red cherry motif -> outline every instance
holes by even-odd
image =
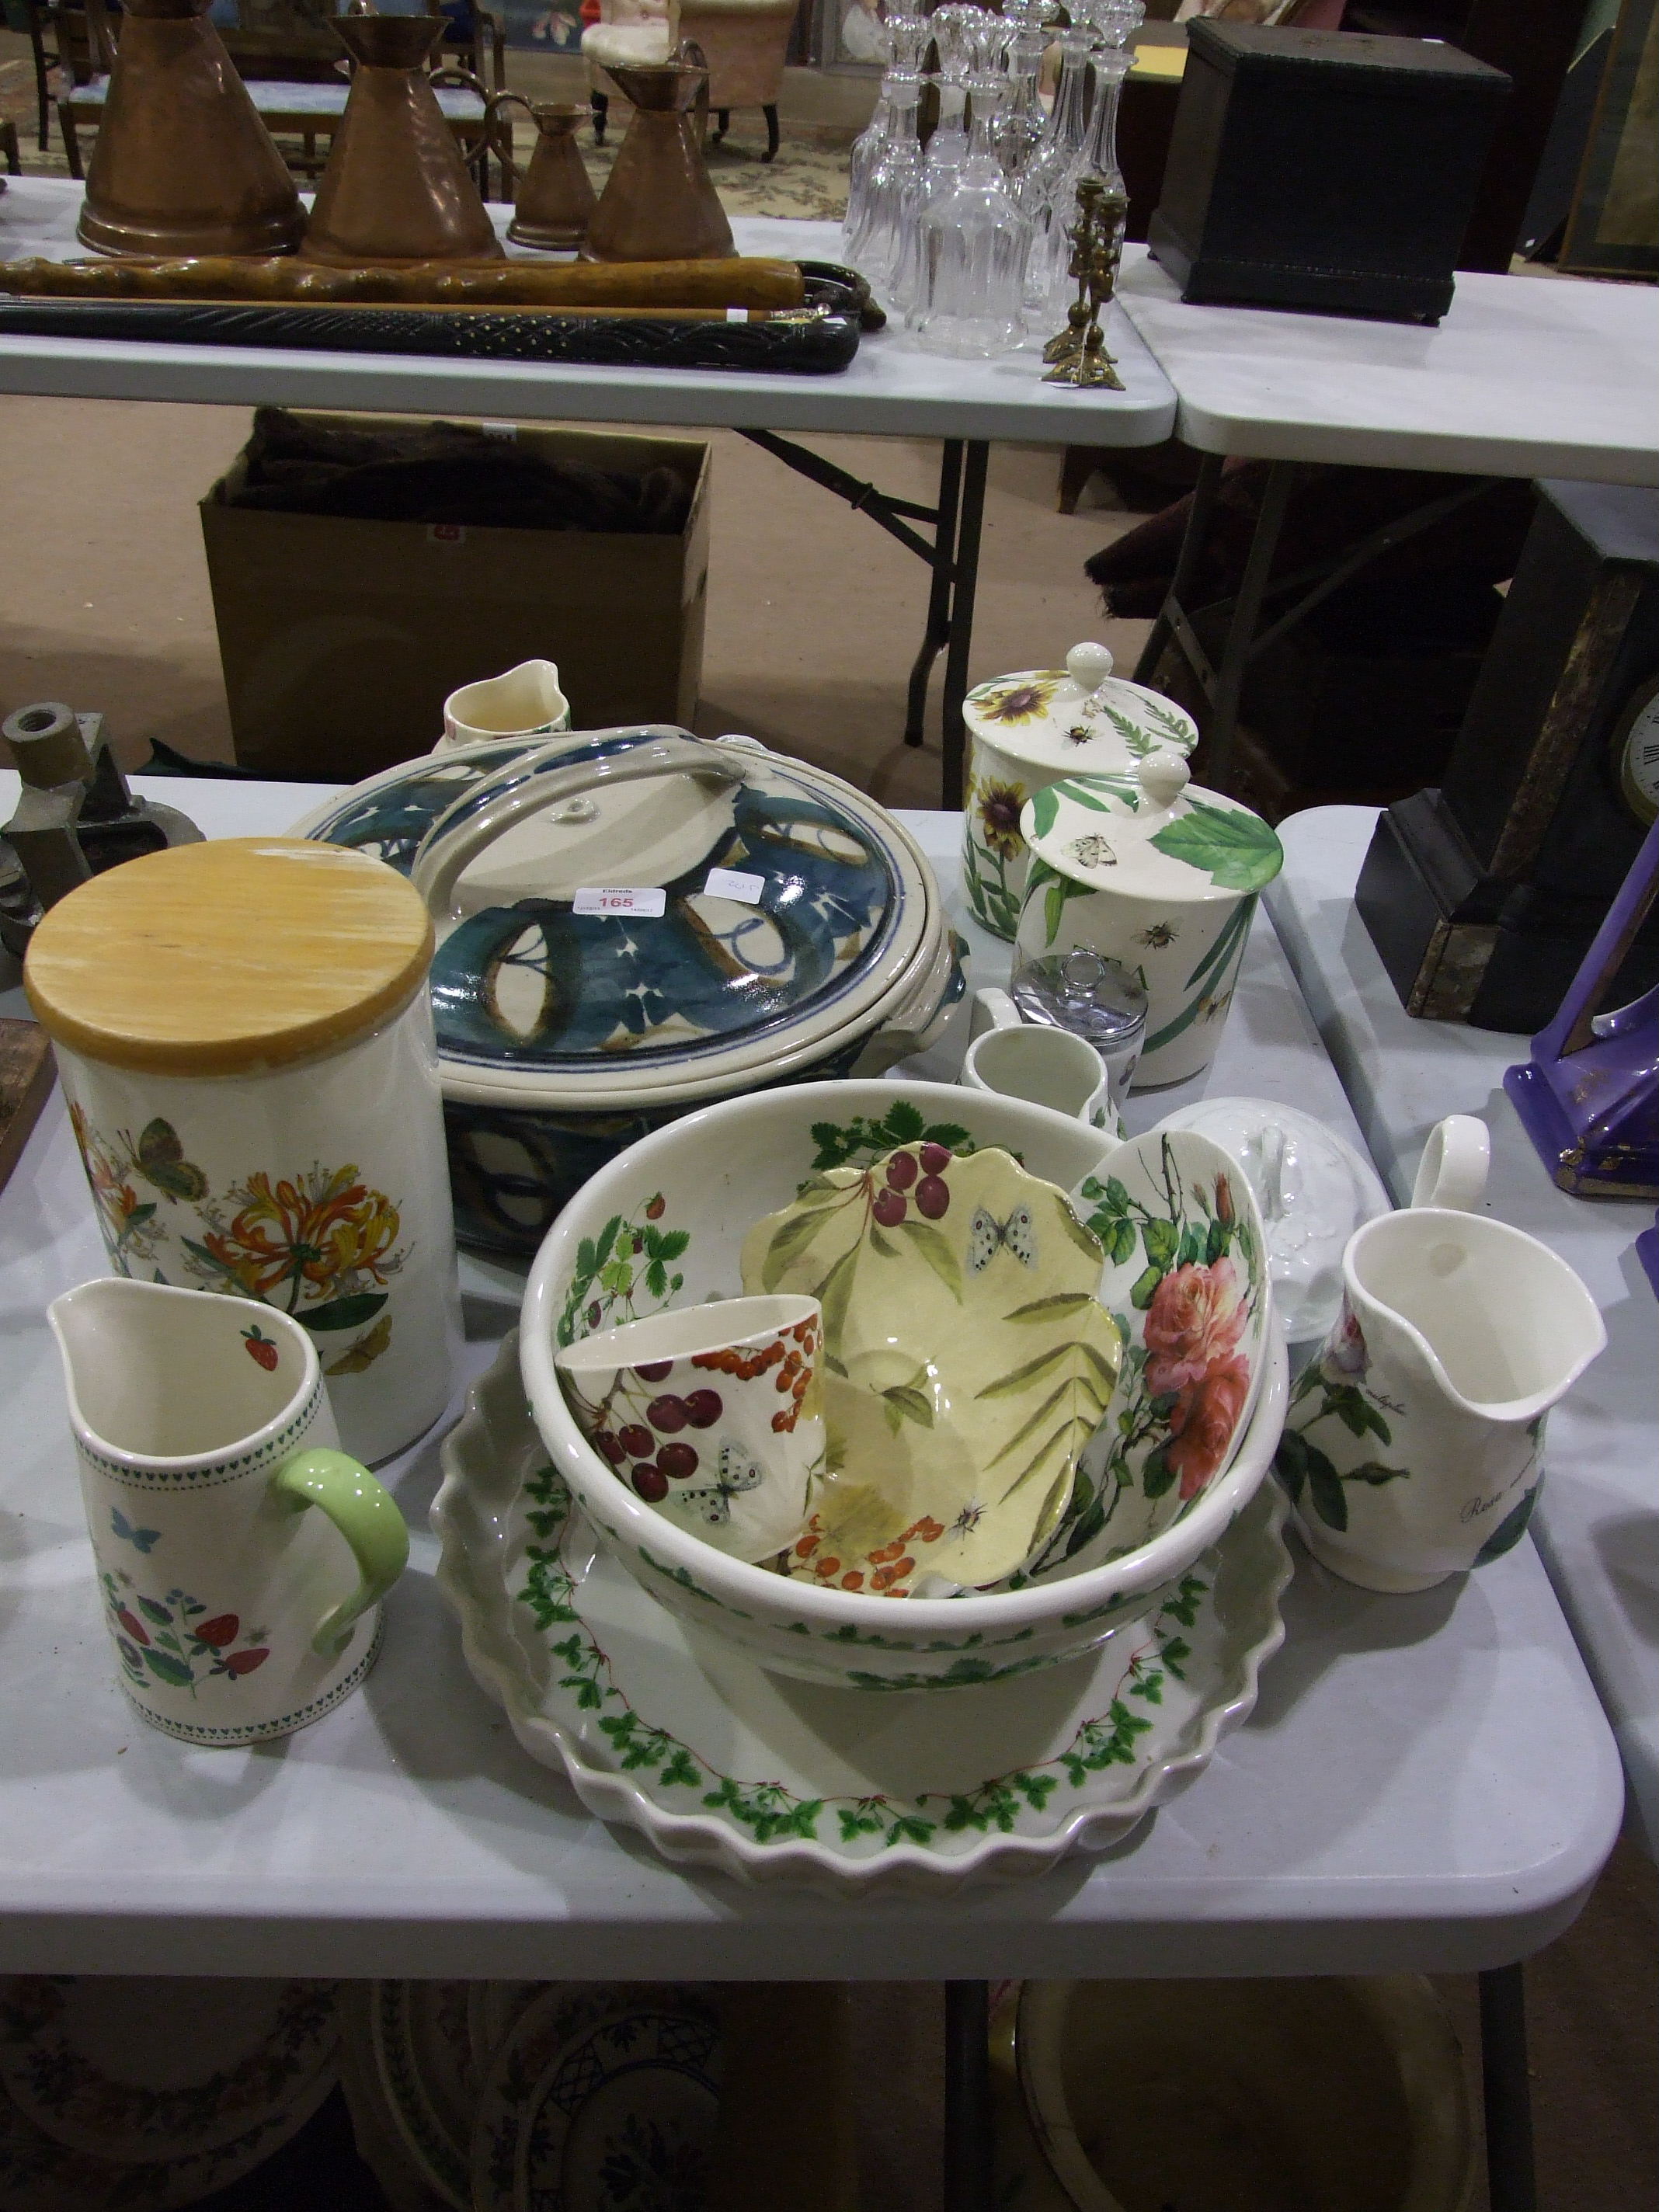
[[[586,1316],[590,1328],[598,1328],[601,1317],[601,1305],[596,1301],[590,1304],[587,1309]]]
[[[949,1188],[944,1180],[937,1175],[928,1175],[918,1184],[915,1195],[918,1210],[927,1219],[936,1220],[946,1214],[950,1202]]]
[[[657,1465],[662,1474],[672,1480],[685,1480],[696,1472],[700,1462],[696,1449],[688,1443],[672,1442],[662,1446],[657,1455]]]
[[[673,1364],[672,1358],[637,1365],[634,1371],[642,1380],[652,1382],[660,1381],[671,1373]]]
[[[239,1616],[228,1612],[192,1629],[191,1632],[196,1639],[217,1650],[234,1641],[240,1628]]]
[[[619,1466],[627,1455],[619,1437],[609,1431],[601,1431],[595,1433],[593,1439],[595,1447],[612,1467]]]
[[[634,1467],[631,1476],[632,1483],[638,1495],[646,1502],[653,1504],[660,1501],[667,1494],[668,1480],[658,1466],[650,1462]]]
[[[623,1428],[618,1439],[626,1455],[634,1458],[649,1458],[655,1443],[649,1430],[641,1424],[632,1422]]]
[[[644,1209],[647,1219],[653,1221],[660,1218],[665,1210],[665,1198],[659,1192],[648,1200]]]
[[[148,1647],[149,1641],[147,1632],[133,1613],[125,1608],[122,1607],[116,1610],[115,1617],[129,1638],[141,1646]]]
[[[939,1176],[951,1164],[953,1157],[949,1148],[934,1142],[927,1142],[921,1146],[919,1154],[920,1163],[923,1174],[927,1176]]]
[[[253,1647],[230,1654],[224,1662],[227,1671],[238,1677],[250,1674],[264,1663],[270,1655],[269,1647]]]
[[[877,1194],[872,1204],[872,1212],[876,1221],[884,1228],[895,1228],[904,1220],[908,1208],[905,1198],[897,1190],[884,1189]]]
[[[266,1371],[274,1373],[279,1364],[279,1348],[274,1341],[264,1335],[257,1325],[240,1332],[250,1356]]]
[[[888,1163],[884,1178],[890,1188],[898,1191],[906,1191],[915,1181],[920,1171],[914,1155],[902,1152],[896,1154]]]
[[[684,1401],[687,1419],[693,1428],[705,1430],[713,1425],[720,1417],[723,1411],[723,1401],[719,1393],[710,1389],[702,1389],[688,1394]]]
[[[672,1394],[665,1394],[653,1400],[646,1409],[646,1419],[659,1434],[670,1435],[677,1433],[687,1425],[688,1414],[685,1400]]]

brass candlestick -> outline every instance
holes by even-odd
[[[1085,179],[1078,187],[1078,222],[1068,233],[1074,247],[1069,268],[1079,282],[1079,296],[1068,310],[1067,327],[1044,347],[1044,358],[1053,362],[1043,380],[1075,386],[1125,389],[1105,346],[1100,322],[1101,313],[1114,294],[1127,201],[1121,191],[1111,191],[1099,179]]]
[[[1103,188],[1098,179],[1086,178],[1078,187],[1076,219],[1066,233],[1072,246],[1067,271],[1078,284],[1077,295],[1067,312],[1067,326],[1049,339],[1042,348],[1042,360],[1050,364],[1060,364],[1080,356],[1089,317],[1088,273],[1091,263],[1097,206]]]

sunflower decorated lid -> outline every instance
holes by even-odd
[[[1012,760],[1051,773],[1074,775],[1123,769],[1155,751],[1173,746],[1185,755],[1195,745],[1198,730],[1189,716],[1172,702],[1147,688],[1113,675],[1113,654],[1103,644],[1081,643],[1070,649],[1064,670],[1025,670],[999,677],[969,691],[963,705],[964,722],[971,733]]]
[[[1278,875],[1283,862],[1282,846],[1271,825],[1249,808],[1226,796],[1192,785],[1184,757],[1170,748],[1149,755],[1128,772],[1062,779],[1037,792],[1022,811],[1020,828],[1033,856],[1056,874],[1093,890],[1189,904],[1258,892]]]

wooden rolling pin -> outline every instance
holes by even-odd
[[[0,290],[17,295],[108,300],[194,300],[263,303],[460,306],[482,307],[786,309],[804,305],[805,283],[797,264],[757,258],[648,263],[415,263],[398,267],[332,268],[293,258],[203,257],[149,262],[110,259],[56,262],[37,258],[0,264]]]

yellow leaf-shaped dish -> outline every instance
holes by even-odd
[[[1019,1569],[1051,1535],[1070,1498],[1078,1459],[1103,1416],[1118,1371],[1120,1333],[1097,1298],[1103,1250],[1057,1188],[1026,1173],[1006,1152],[991,1148],[959,1158],[936,1143],[902,1146],[867,1169],[837,1169],[811,1178],[794,1202],[757,1223],[743,1246],[745,1291],[806,1291],[823,1306],[829,1468],[811,1528],[790,1556],[790,1572],[837,1588],[907,1596],[987,1584]]]

